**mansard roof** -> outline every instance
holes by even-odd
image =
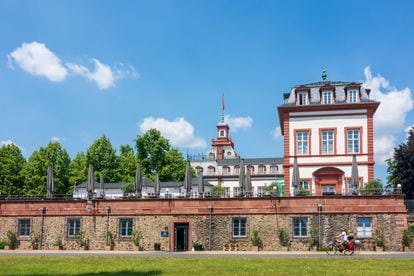
[[[244,165],[251,165],[270,164],[279,164],[283,163],[283,158],[281,157],[270,157],[268,158],[245,158],[243,159],[244,163]],[[240,159],[224,159],[220,160],[217,160],[217,164],[220,166],[229,165],[239,165],[240,163]]]

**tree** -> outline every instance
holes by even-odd
[[[131,146],[127,145],[121,145],[120,148],[120,153],[118,158],[119,162],[119,166],[118,170],[120,179],[121,182],[132,183],[134,182],[137,162],[136,161],[136,157],[133,150]]]
[[[95,173],[95,177],[97,178],[101,172],[104,176],[106,182],[118,182],[120,179],[118,172],[118,160],[115,149],[112,147],[111,143],[107,137],[104,134],[102,137],[94,141],[92,145],[87,149],[86,155],[87,165],[92,164]]]
[[[138,158],[141,161],[143,172],[147,177],[153,179],[155,173],[159,173],[160,177],[160,181],[180,181],[184,180],[186,163],[181,153],[175,148],[171,148],[168,140],[162,136],[158,130],[154,129],[151,129],[142,135],[137,136],[136,141],[136,147]]]
[[[414,198],[414,126],[409,130],[409,134],[406,142],[401,144],[396,148],[394,150],[393,161],[388,162],[389,166],[388,170],[389,174],[388,181],[396,186],[397,184],[401,184],[402,190],[406,197],[411,199]]]
[[[185,177],[185,173],[186,163],[183,156],[176,148],[173,148],[166,152],[165,159],[165,164],[162,168],[160,174],[160,181],[183,181]],[[195,172],[192,168],[192,176],[195,176]]]
[[[375,179],[364,184],[364,185],[360,190],[361,193],[366,194],[381,194],[383,191],[383,185],[381,180],[379,179]]]
[[[45,195],[46,191],[47,170],[49,165],[51,165],[53,169],[55,188],[55,194],[66,194],[70,191],[69,178],[69,172],[70,158],[66,150],[61,147],[60,143],[55,141],[49,143],[46,147],[42,147],[31,155],[22,170],[22,175],[24,179],[23,192],[27,195]]]
[[[170,145],[167,139],[163,137],[159,131],[155,129],[151,129],[142,135],[138,135],[136,139],[136,147],[138,159],[141,161],[143,172],[146,176],[150,177],[157,172],[160,173],[165,164],[166,160],[166,154],[170,149]]]
[[[0,149],[0,191],[1,195],[14,195],[18,194],[22,192],[23,180],[21,175],[21,171],[24,166],[26,162],[25,158],[23,156],[19,147],[13,144],[8,145],[3,145]]]
[[[79,152],[71,162],[69,168],[69,182],[71,187],[75,186],[73,185],[78,185],[86,181],[87,179],[87,174],[88,166],[86,156],[83,152]]]

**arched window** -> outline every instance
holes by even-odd
[[[270,167],[270,172],[272,175],[277,174],[277,166],[273,165]]]
[[[247,166],[247,170],[249,170],[251,175],[255,174],[254,173],[254,167],[252,165],[248,165],[250,166]]]
[[[234,174],[236,175],[240,175],[240,166],[238,165],[234,167]]]
[[[263,165],[259,165],[258,169],[258,173],[261,174],[265,174],[266,172],[266,167]]]
[[[208,169],[208,175],[214,175],[215,173],[215,167],[211,166],[209,166]]]
[[[229,175],[230,172],[230,168],[228,166],[224,166],[222,169],[222,174],[225,175]]]
[[[196,167],[197,174],[202,173],[203,173],[203,168],[199,166]]]

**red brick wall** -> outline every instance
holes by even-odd
[[[213,214],[313,214],[317,213],[317,205],[322,204],[322,212],[335,214],[336,213],[388,213],[386,214],[395,213],[406,214],[406,210],[402,196],[394,195],[396,196],[337,196],[315,197],[286,197],[282,198],[220,199],[152,199],[130,200],[100,200],[91,202],[93,207],[91,211],[86,210],[86,200],[56,201],[4,201],[0,202],[0,216],[40,216],[41,212],[39,208],[46,207],[45,216],[105,215],[107,206],[111,208],[110,215],[204,215],[208,214],[208,206],[213,205]]]

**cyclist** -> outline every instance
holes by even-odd
[[[345,247],[347,242],[348,235],[347,237],[346,229],[342,229],[342,232],[338,235],[335,237],[338,239],[338,243],[340,251],[341,251],[346,248]]]

